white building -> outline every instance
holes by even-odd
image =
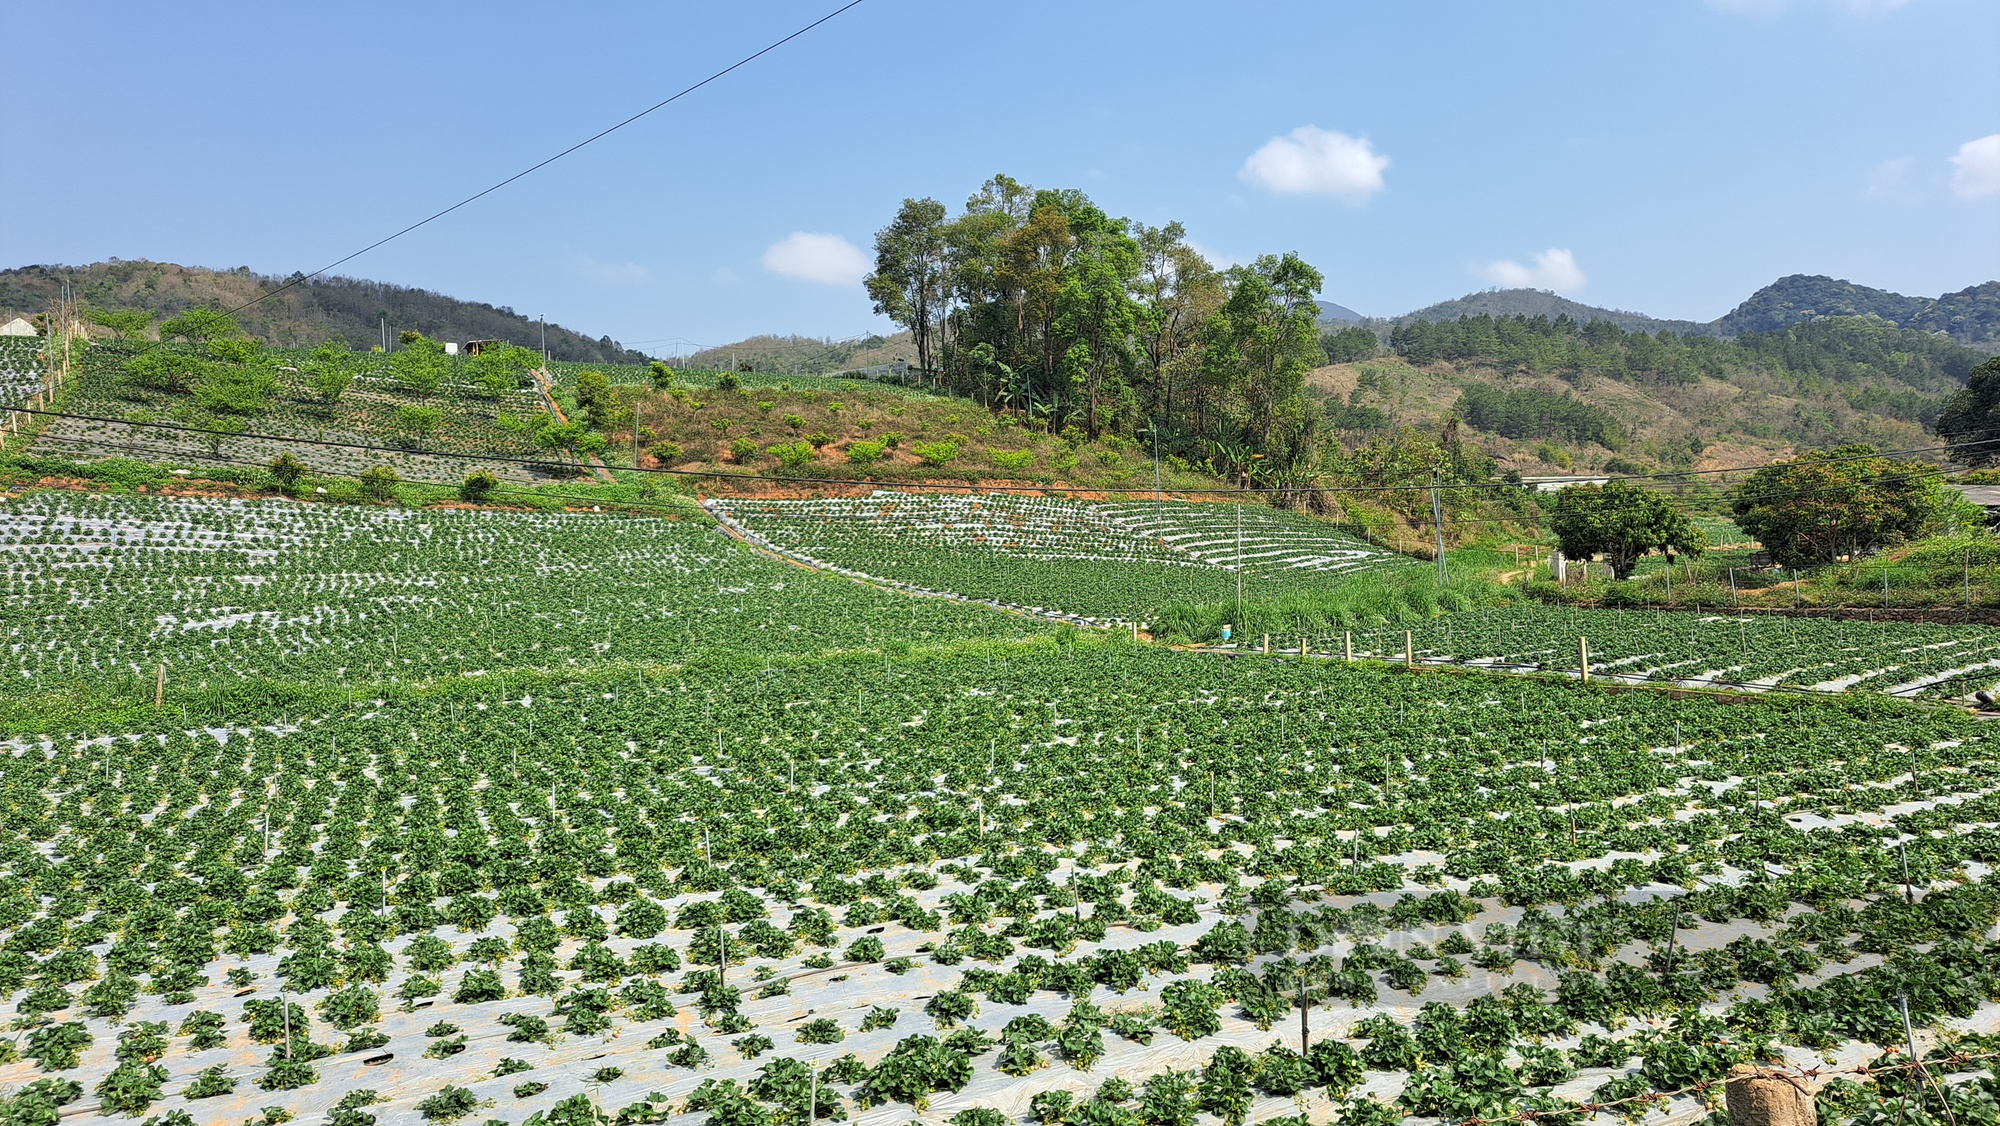
[[[18,316],[0,325],[0,337],[31,337],[39,335],[31,323],[27,320]]]

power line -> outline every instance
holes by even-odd
[[[482,198],[700,89],[832,20],[859,5],[864,0],[850,0],[846,4],[673,94],[661,101],[523,170],[308,274],[296,276],[278,287],[225,312],[232,315],[331,270]]]

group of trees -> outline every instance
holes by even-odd
[[[1985,361],[1971,371],[1965,387],[1958,391],[1947,401],[1935,424],[1936,433],[1950,444],[1955,460],[1976,468],[2000,465],[2000,356]]]
[[[1823,391],[1831,386],[1868,384],[1910,389],[1935,399],[1953,390],[1981,358],[1979,353],[1940,336],[1904,329],[1875,318],[1828,318],[1729,339],[1661,332],[1628,331],[1605,319],[1580,323],[1569,317],[1497,317],[1484,314],[1447,321],[1414,321],[1394,327],[1388,341],[1393,352],[1416,364],[1453,361],[1485,363],[1510,374],[1551,374],[1569,378],[1592,376],[1659,385],[1687,384],[1703,377],[1723,379],[1749,371],[1791,382],[1800,391]]]
[[[220,418],[237,418],[264,413],[282,391],[278,358],[244,333],[232,316],[210,309],[198,307],[160,324],[161,346],[145,348],[124,365],[133,383],[152,390],[191,395],[200,407]],[[402,390],[426,398],[449,386],[468,394],[498,396],[521,386],[540,361],[536,352],[512,346],[490,348],[476,356],[448,355],[443,344],[410,331],[401,335],[402,348],[388,357],[385,375]],[[330,339],[291,364],[316,402],[327,408],[339,402],[368,364],[363,355],[352,352],[343,341]],[[442,418],[435,408],[407,404],[398,414],[404,421]],[[137,321],[111,316],[128,330],[143,331]],[[420,432],[436,427],[410,426]]]
[[[1944,530],[1972,514],[1961,511],[1967,502],[1944,482],[1942,473],[1935,468],[1883,457],[1870,446],[1854,445],[1808,453],[1797,459],[1764,467],[1751,474],[1739,485],[1731,505],[1738,526],[1764,544],[1773,561],[1788,568],[1829,562],[1875,548],[1910,541]]]
[[[1625,427],[1609,411],[1565,392],[1556,393],[1534,388],[1501,389],[1480,383],[1466,386],[1455,412],[1473,427],[1514,439],[1555,438],[1579,442],[1590,442],[1616,451],[1624,446]]]
[[[920,378],[1058,432],[1157,436],[1162,451],[1209,463],[1222,472],[1283,476],[1312,460],[1320,415],[1302,397],[1306,373],[1323,360],[1316,323],[1321,274],[1294,254],[1261,257],[1249,265],[1218,269],[1191,246],[1177,222],[1158,228],[1110,216],[1076,189],[1037,190],[1001,174],[986,182],[955,218],[935,199],[908,200],[876,239],[876,265],[866,284],[876,309],[912,331]]]
[[[1978,524],[1983,515],[1946,484],[1938,468],[1890,458],[1863,444],[1813,452],[1753,471],[1736,487],[1729,504],[1737,526],[1761,543],[1774,563],[1789,568],[1822,564]],[[1602,555],[1619,580],[1630,576],[1640,558],[1653,551],[1700,555],[1709,544],[1706,535],[1667,494],[1616,478],[1601,486],[1574,486],[1557,493],[1549,521],[1563,553],[1576,559]]]

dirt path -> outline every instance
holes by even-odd
[[[538,392],[549,410],[560,422],[566,425],[569,421],[553,397],[553,383],[545,369],[530,369]],[[616,484],[616,480],[607,467],[595,453],[586,454],[589,466],[596,477],[603,482]]]

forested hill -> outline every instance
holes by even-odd
[[[1608,309],[1579,303],[1546,291],[1518,288],[1476,292],[1457,299],[1437,303],[1399,317],[1387,319],[1387,325],[1458,320],[1462,317],[1545,317],[1552,321],[1565,316],[1581,325],[1594,321],[1607,321],[1626,331],[1656,332],[1665,330],[1679,334],[1712,335],[1717,333],[1712,325],[1691,321],[1661,319],[1634,312]]]
[[[380,343],[384,318],[391,338],[408,329],[438,340],[498,339],[538,349],[541,339],[539,323],[506,307],[456,299],[426,290],[361,279],[327,277],[305,282],[239,313],[237,319],[248,333],[272,346],[307,346],[338,338],[363,351]],[[232,271],[116,259],[84,266],[29,266],[0,271],[0,317],[41,312],[52,305],[64,280],[71,281],[77,299],[86,306],[113,311],[138,310],[162,320],[197,306],[235,307],[281,286],[285,279],[240,268]],[[645,363],[648,357],[605,336],[595,340],[554,323],[547,325],[547,345],[552,358],[582,362]]]
[[[1350,445],[1402,425],[1435,427],[1451,416],[1469,426],[1487,453],[1520,472],[1713,468],[1764,461],[1798,449],[1865,441],[1886,449],[1931,445],[1926,432],[1983,354],[1941,335],[1898,327],[1878,317],[1821,317],[1773,331],[1719,337],[1628,332],[1606,322],[1481,315],[1446,321],[1412,320],[1391,330],[1386,356],[1368,331],[1328,329],[1322,346],[1337,363],[1316,372],[1312,384],[1328,421]]]
[[[1607,321],[1626,331],[1724,337],[1773,332],[1822,318],[1874,316],[1902,329],[1947,335],[1955,342],[1991,353],[2000,349],[2000,281],[1991,281],[1935,298],[1908,296],[1824,276],[1790,275],[1762,288],[1729,313],[1710,322],[1665,319],[1582,304],[1545,291],[1522,289],[1490,290],[1439,303],[1397,317],[1360,320],[1383,336],[1397,326],[1418,322],[1456,321],[1462,317],[1544,317],[1551,321],[1565,316],[1579,325]]]
[[[1991,281],[1935,298],[1911,297],[1824,276],[1791,275],[1765,287],[1712,325],[1722,335],[1772,331],[1817,318],[1851,316],[1876,316],[1905,329],[1946,334],[1957,342],[1991,351],[2000,346],[2000,281]]]

